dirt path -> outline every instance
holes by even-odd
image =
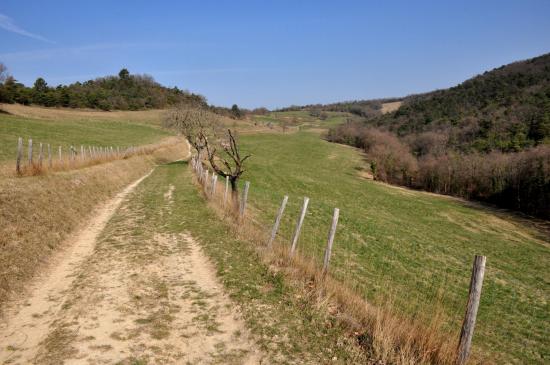
[[[147,177],[149,173],[128,186],[102,207],[91,220],[88,226],[83,229],[71,238],[72,244],[67,245],[67,249],[57,255],[53,260],[55,264],[51,265],[49,272],[44,273],[35,283],[31,284],[31,289],[23,302],[15,303],[7,310],[3,322],[0,327],[0,341],[3,345],[0,352],[0,363],[9,363],[15,359],[19,362],[26,363],[30,362],[41,340],[45,337],[53,320],[53,316],[60,308],[63,301],[64,292],[70,287],[73,275],[80,265],[93,251],[97,237],[103,229],[123,200],[139,183]]]
[[[58,255],[52,269],[36,281],[23,302],[14,304],[6,313],[6,320],[0,328],[0,364],[187,364],[191,363],[256,364],[262,363],[263,356],[256,348],[250,337],[238,310],[224,292],[216,277],[215,270],[194,239],[184,229],[170,230],[167,226],[178,219],[172,212],[175,197],[178,193],[174,185],[165,183],[161,188],[148,186],[146,193],[141,183],[148,175],[130,185],[102,208],[87,227],[73,237],[68,249]]]

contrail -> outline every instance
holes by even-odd
[[[56,43],[40,35],[29,32],[21,28],[15,24],[14,20],[9,17],[5,15],[0,13],[0,27],[10,32],[18,34],[48,43],[54,44]]]

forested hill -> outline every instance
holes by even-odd
[[[18,82],[11,76],[4,76],[4,80],[0,79],[0,102],[11,103],[32,104],[46,106],[54,106],[78,108],[92,108],[106,110],[137,110],[157,108],[163,108],[173,105],[183,103],[193,104],[199,106],[207,106],[206,100],[203,96],[180,90],[176,87],[170,88],[165,87],[156,82],[151,76],[130,74],[127,69],[122,69],[117,76],[107,76],[83,82],[78,82],[68,85],[61,85],[54,87],[49,86],[44,78],[38,78],[32,87],[28,87]]]
[[[406,98],[402,106],[395,112],[370,119],[368,124],[390,129],[401,137],[429,132],[445,135],[448,139],[447,147],[465,152],[498,150],[508,152],[521,150],[542,143],[550,143],[550,53],[535,58],[506,65],[472,78],[452,88]]]
[[[327,135],[329,141],[349,144],[364,149],[370,159],[373,175],[376,179],[440,193],[487,201],[505,207],[550,219],[550,53],[536,58],[506,65],[470,79],[453,88],[405,98],[401,106],[394,112],[350,122],[332,128]]]

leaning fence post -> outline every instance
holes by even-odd
[[[33,144],[32,139],[29,139],[28,144],[28,159],[29,165],[32,165],[33,159]]]
[[[43,143],[40,143],[39,146],[39,166],[42,166],[43,156]]]
[[[16,171],[19,175],[21,172],[21,162],[23,151],[23,140],[20,136],[18,139],[17,151],[16,160]]]
[[[290,256],[292,257],[295,251],[300,233],[303,222],[306,214],[309,201],[309,197],[304,197],[304,200],[301,212],[297,222],[296,228],[294,233],[290,250]]]
[[[243,192],[243,194],[240,209],[240,215],[241,219],[243,219],[245,214],[246,207],[248,194],[250,183],[251,182],[247,181],[246,180]]]
[[[327,246],[325,251],[323,267],[322,274],[324,275],[327,273],[329,265],[332,249],[335,234],[337,226],[339,215],[339,210],[338,208],[334,208],[334,210],[331,227],[328,236]]]
[[[461,331],[459,343],[457,351],[456,365],[462,365],[466,363],[470,352],[478,308],[479,306],[482,287],[484,276],[486,260],[485,256],[476,255],[474,259],[470,284],[468,301]]]
[[[51,149],[51,145],[49,144],[47,144],[48,160],[48,166],[51,170],[52,166],[52,162]]]
[[[286,194],[283,199],[282,203],[278,211],[272,230],[271,235],[267,244],[268,248],[271,248],[279,227],[282,216],[286,205],[288,200],[288,196]]]

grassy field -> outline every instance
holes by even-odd
[[[336,112],[326,112],[328,118],[324,120],[318,118],[310,115],[309,111],[289,111],[287,112],[272,112],[266,115],[254,115],[251,119],[261,124],[266,124],[270,123],[274,125],[280,125],[281,121],[286,121],[291,126],[299,126],[303,129],[312,128],[327,128],[344,122],[346,118],[350,117],[350,115],[346,113]]]
[[[71,145],[119,146],[140,145],[156,142],[169,135],[169,132],[160,128],[161,111],[129,112],[104,112],[28,107],[17,105],[2,105],[1,108],[13,114],[0,113],[0,162],[15,159],[17,137],[23,137],[25,140],[31,138],[37,143],[49,143],[53,146],[61,145],[65,149]]]
[[[458,336],[466,302],[472,261],[475,254],[487,255],[487,269],[474,342],[474,352],[498,363],[542,363],[550,357],[548,329],[550,318],[548,300],[550,296],[550,241],[505,213],[496,213],[488,209],[455,199],[393,187],[362,178],[361,173],[367,164],[355,149],[326,142],[311,133],[302,132],[293,134],[268,134],[242,137],[243,149],[254,154],[244,179],[252,182],[249,197],[259,220],[269,228],[284,193],[291,197],[282,225],[282,236],[289,238],[294,226],[303,195],[312,198],[299,243],[299,249],[321,261],[333,207],[341,209],[331,270],[336,277],[355,287],[369,300],[383,303],[389,299],[394,307],[411,315],[420,312],[430,313],[438,308],[444,312],[447,328],[453,336]]]

